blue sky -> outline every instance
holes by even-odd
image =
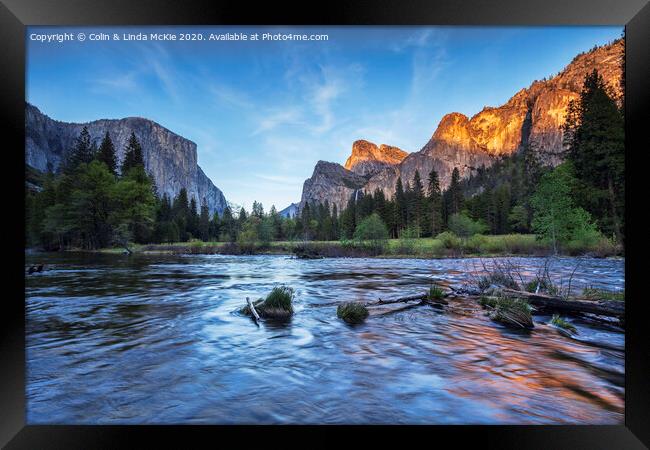
[[[199,164],[230,201],[250,208],[254,199],[262,202],[267,210],[274,203],[279,210],[300,199],[302,185],[319,159],[344,163],[354,140],[363,139],[397,146],[410,152],[419,150],[429,139],[443,115],[455,111],[471,116],[487,105],[496,107],[534,80],[554,75],[570,62],[576,54],[620,37],[623,27],[318,27],[29,27],[27,34],[27,100],[52,118],[64,121],[85,122],[101,118],[146,117],[197,143]],[[100,41],[39,42],[30,39],[31,33],[118,33],[160,32],[220,34],[225,32],[327,34],[327,41]]]

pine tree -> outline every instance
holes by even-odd
[[[306,240],[310,240],[312,236],[311,222],[312,218],[311,205],[307,201],[301,211],[301,219],[300,221],[302,225],[303,239]]]
[[[126,146],[124,159],[121,168],[121,175],[124,176],[131,169],[135,167],[140,166],[144,167],[144,164],[142,148],[137,138],[133,131]]]
[[[374,199],[371,193],[366,193],[359,191],[357,198],[357,203],[356,207],[357,215],[356,219],[357,223],[372,214],[374,210]]]
[[[209,224],[209,241],[219,241],[220,234],[222,227],[222,221],[218,213],[216,210]]]
[[[88,164],[94,159],[93,147],[88,129],[84,126],[80,134],[75,141],[75,145],[68,155],[65,165],[64,171],[70,172],[76,169],[80,164],[84,163]]]
[[[579,118],[569,118],[574,121],[567,124],[565,128],[573,130],[569,136],[569,158],[573,163],[576,175],[580,182],[575,194],[579,205],[585,208],[596,220],[601,230],[608,234],[614,234],[619,242],[623,242],[625,181],[624,176],[624,126],[623,117],[601,76],[595,70],[586,77],[577,108]]]
[[[407,213],[406,196],[401,178],[402,177],[398,177],[396,184],[394,197],[396,206],[395,211],[395,220],[397,229],[400,230],[406,227],[407,223]]]
[[[218,239],[225,241],[234,242],[237,238],[236,234],[236,230],[235,221],[233,217],[231,208],[227,205],[224,209],[221,220],[221,234]]]
[[[282,232],[283,234],[282,227],[282,218],[276,208],[274,203],[271,208],[269,213],[269,217],[271,222],[272,232],[272,239],[275,240],[282,239],[283,237]]]
[[[494,206],[494,227],[493,232],[496,234],[505,234],[509,232],[509,218],[511,207],[510,203],[511,199],[510,185],[507,183],[502,183],[494,192],[492,198]]]
[[[200,213],[198,227],[198,235],[201,240],[205,242],[209,241],[210,223],[209,211],[207,203],[203,198]]]
[[[333,239],[340,239],[340,228],[338,212],[336,203],[334,203],[332,207],[332,212],[331,216],[332,222],[332,231]]]
[[[99,150],[97,154],[97,159],[105,164],[108,168],[110,172],[116,175],[116,170],[117,166],[115,149],[113,143],[111,139],[108,131],[107,131],[100,145]]]
[[[164,242],[174,242],[174,237],[179,238],[173,234],[172,227],[172,208],[171,201],[168,195],[165,192],[158,203],[156,214],[156,222],[154,228],[154,240],[159,243]]]
[[[186,188],[181,188],[172,206],[174,222],[178,230],[179,235],[179,239],[181,242],[185,242],[189,239],[188,232],[189,202]]]
[[[409,209],[411,212],[410,225],[416,229],[419,234],[422,229],[422,220],[424,196],[424,190],[420,175],[418,170],[416,170],[414,176],[412,186],[410,190]]]
[[[236,232],[238,238],[240,233],[243,229],[244,225],[248,219],[248,215],[244,207],[241,207],[237,218],[236,225]]]
[[[431,235],[434,237],[442,231],[442,198],[438,175],[434,168],[432,169],[428,178],[428,204],[430,211],[429,215],[431,227]]]
[[[452,172],[452,176],[448,190],[449,194],[449,210],[448,215],[450,216],[460,212],[462,208],[463,204],[463,193],[460,184],[460,177],[459,172],[457,167],[455,167]]]
[[[320,235],[320,240],[328,241],[333,239],[333,225],[332,218],[330,212],[329,202],[326,199],[323,204],[319,205],[320,215],[319,225]]]
[[[196,198],[192,197],[190,201],[189,214],[187,221],[187,229],[190,234],[192,238],[200,238],[199,225],[199,213]]]
[[[346,208],[342,211],[340,221],[341,235],[341,239],[352,239],[354,232],[356,228],[356,203],[353,194],[349,199]]]
[[[263,205],[260,203],[256,201],[253,202],[252,211],[252,216],[260,218],[262,218],[264,215]]]

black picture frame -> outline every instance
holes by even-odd
[[[650,71],[650,5],[644,0],[556,0],[503,0],[496,2],[481,0],[461,0],[440,2],[392,0],[331,2],[278,5],[274,2],[251,4],[229,0],[157,1],[1,0],[0,16],[2,119],[5,166],[3,177],[4,193],[15,201],[13,217],[22,217],[24,183],[25,25],[219,25],[223,24],[242,25],[267,24],[299,25],[626,25],[625,111],[626,126],[626,203],[643,210],[642,203],[634,204],[632,197],[644,193],[642,153],[648,151],[647,127]],[[626,222],[626,291],[628,299],[626,321],[625,426],[481,426],[391,427],[284,427],[150,426],[25,426],[25,353],[24,262],[24,222],[5,219],[4,272],[6,276],[2,308],[2,356],[0,412],[0,443],[7,448],[82,448],[135,446],[134,439],[186,447],[188,438],[201,437],[210,447],[225,442],[224,433],[237,434],[249,441],[274,442],[279,432],[302,431],[312,443],[317,434],[320,443],[338,440],[331,430],[378,436],[403,433],[410,440],[423,438],[430,443],[449,439],[456,445],[472,441],[486,448],[588,448],[592,449],[643,448],[650,445],[649,352],[648,328],[642,310],[645,300],[642,295],[643,275],[641,221],[630,220],[635,213],[628,206]]]

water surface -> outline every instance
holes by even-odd
[[[491,321],[473,301],[453,300],[443,310],[428,306],[376,309],[364,325],[350,326],[336,318],[336,303],[346,301],[366,301],[418,293],[434,279],[459,285],[482,266],[477,260],[450,259],[440,260],[343,259],[299,260],[284,256],[158,255],[28,254],[28,262],[46,263],[46,272],[27,277],[27,419],[29,424],[182,423],[220,424],[313,423],[533,424],[566,423],[621,424],[624,412],[624,335],[622,330],[572,318],[579,334],[572,339],[546,324],[550,317],[535,316],[536,328],[529,332],[511,330]],[[296,287],[295,315],[289,324],[264,323],[259,327],[236,312],[249,296],[256,300],[280,282]],[[581,259],[571,284],[577,289],[587,285],[620,290],[624,285],[623,260]],[[567,258],[553,262],[553,272],[568,279],[575,268],[577,259]],[[544,262],[536,258],[513,258],[527,276],[532,276]]]

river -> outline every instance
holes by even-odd
[[[482,268],[477,259],[347,259],[297,260],[288,256],[156,255],[60,254],[27,254],[27,263],[46,263],[44,273],[26,276],[27,418],[28,424],[282,424],[286,423],[525,424],[622,424],[624,419],[624,333],[620,329],[571,318],[579,333],[571,338],[546,324],[551,317],[536,315],[533,331],[514,331],[490,320],[479,306],[468,300],[453,300],[443,310],[429,306],[376,310],[363,325],[351,326],[336,318],[336,303],[350,300],[367,301],[419,293],[434,279],[458,285]],[[568,277],[575,270],[572,285],[624,289],[624,260],[560,258],[551,265],[554,275]],[[296,288],[295,315],[289,323],[256,323],[237,312],[248,296],[256,300],[280,282]],[[511,258],[531,277],[543,262],[540,258]]]

